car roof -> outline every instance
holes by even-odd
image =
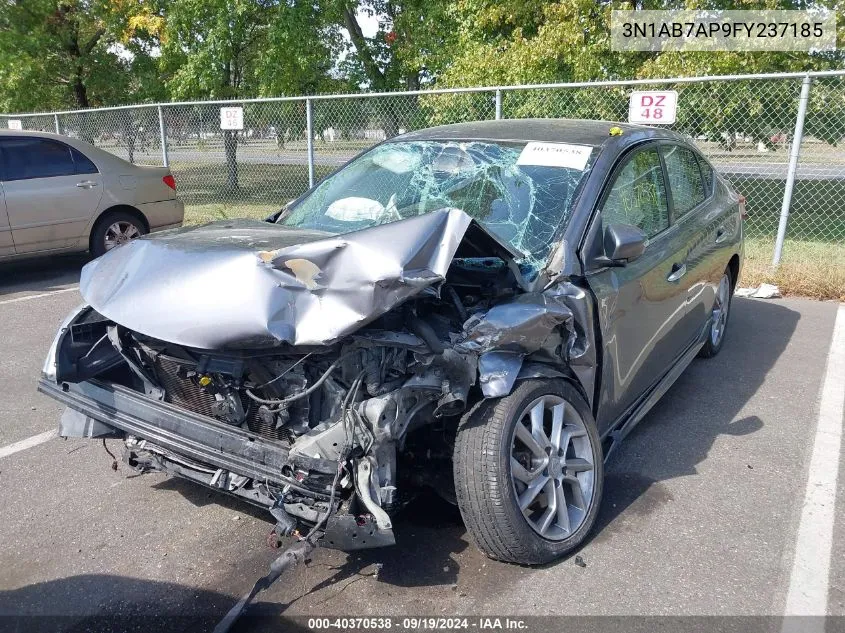
[[[614,137],[610,133],[611,128],[621,128],[623,135],[636,131],[639,137],[666,138],[676,140],[684,140],[681,136],[664,128],[655,128],[621,122],[575,119],[503,119],[444,125],[407,133],[391,140],[398,141],[435,140],[479,140],[524,142],[533,141],[560,142],[601,146]]]

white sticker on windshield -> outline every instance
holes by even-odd
[[[526,165],[569,168],[584,171],[593,149],[591,146],[568,144],[540,142],[529,142],[522,151],[517,161],[516,165]]]

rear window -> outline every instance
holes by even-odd
[[[714,170],[708,161],[700,155],[698,155],[698,160],[701,170],[705,186],[705,192],[708,197],[713,190]]]
[[[690,149],[676,145],[661,148],[663,155],[674,207],[674,217],[681,217],[703,202],[706,198],[704,182],[697,158]]]
[[[98,170],[95,164],[78,150],[71,148],[71,152],[75,166],[75,174],[91,174],[98,173]]]

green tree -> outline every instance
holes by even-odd
[[[84,108],[161,95],[154,66],[141,60],[149,33],[138,22],[135,29],[130,29],[129,22],[139,14],[141,4],[127,0],[9,0],[0,4],[0,108],[10,111],[72,107]]]
[[[161,68],[167,76],[166,83],[171,96],[180,99],[232,99],[262,95],[299,94],[318,91],[331,65],[331,46],[340,36],[314,3],[300,0],[170,0],[162,40]],[[224,190],[235,193],[239,188],[237,156],[238,132],[229,130],[223,132],[227,172]]]
[[[348,32],[349,40],[348,53],[337,67],[352,89],[378,91],[416,90],[433,83],[449,61],[451,47],[456,41],[453,35],[457,27],[451,3],[446,0],[334,0],[341,19],[340,25]],[[379,114],[372,123],[382,126],[388,137],[397,134],[400,128],[412,127],[418,112],[417,100],[414,96],[381,100]],[[377,19],[378,28],[375,34],[369,37],[365,36],[360,21],[362,14]]]

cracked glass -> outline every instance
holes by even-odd
[[[288,209],[277,221],[285,225],[340,234],[420,215],[443,208],[457,208],[471,216],[502,241],[521,254],[521,262],[535,269],[542,267],[560,229],[569,219],[576,192],[588,171],[597,152],[592,147],[557,144],[559,148],[580,150],[589,154],[581,170],[576,167],[522,164],[531,159],[519,159],[527,143],[496,143],[484,141],[407,141],[385,143],[359,157],[318,185],[311,193]]]

